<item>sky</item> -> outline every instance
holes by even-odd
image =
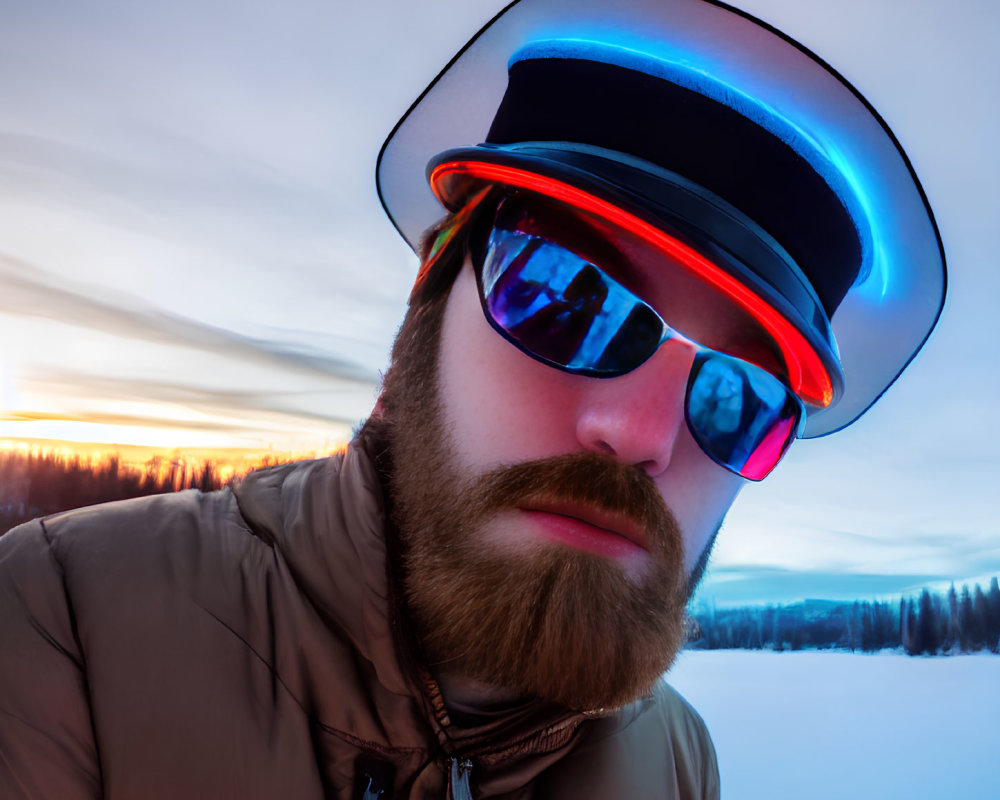
[[[338,446],[370,409],[417,262],[388,223],[375,193],[374,166],[381,143],[414,98],[498,6],[483,0],[332,2],[313,0],[172,0],[26,3],[0,0],[0,438],[55,439],[164,447],[239,447],[315,453]],[[949,261],[949,298],[938,329],[908,371],[866,417],[834,437],[798,442],[768,481],[745,488],[725,524],[700,598],[723,603],[888,596],[1000,573],[1000,528],[993,512],[1000,469],[1000,437],[994,424],[1000,380],[997,355],[1000,233],[1000,116],[995,103],[1000,57],[993,41],[1000,10],[991,0],[963,0],[945,5],[929,0],[745,0],[739,4],[820,53],[863,92],[892,127],[909,155],[934,208]]]

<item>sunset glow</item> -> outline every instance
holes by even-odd
[[[170,450],[148,446],[126,445],[111,445],[104,443],[65,441],[50,439],[32,440],[0,437],[0,454],[17,454],[22,456],[49,457],[64,461],[78,460],[94,471],[105,470],[114,458],[121,468],[143,472],[151,469],[160,479],[172,469],[181,477],[195,473],[207,463],[211,464],[216,474],[224,481],[262,466],[298,460],[328,456],[337,449],[305,451],[258,450],[229,448],[211,449],[179,449]]]

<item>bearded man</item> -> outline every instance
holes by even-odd
[[[661,679],[683,642],[685,604],[704,569],[723,516],[746,480],[763,480],[797,437],[824,434],[852,422],[883,392],[927,337],[943,301],[943,261],[929,209],[895,140],[850,87],[811,54],[744,15],[702,0],[622,3],[521,0],[488,25],[408,113],[384,147],[377,176],[383,201],[397,228],[419,249],[422,263],[376,409],[346,451],[332,458],[263,470],[223,493],[189,493],[85,509],[28,523],[0,540],[0,787],[4,798],[189,797],[386,798],[716,798],[720,784],[714,750],[701,718]]]

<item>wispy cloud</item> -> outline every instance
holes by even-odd
[[[948,573],[934,572],[910,572],[899,574],[861,573],[845,571],[810,571],[764,567],[711,568],[693,600],[694,604],[713,602],[721,606],[762,603],[791,603],[807,599],[825,599],[846,601],[911,596],[919,593],[923,587],[939,587],[954,581],[960,585],[969,575],[1000,574],[1000,558],[994,562],[992,572],[988,567],[977,572]]]
[[[330,182],[322,184],[283,171],[278,159],[271,163],[215,147],[212,143],[160,127],[147,127],[131,136],[143,142],[140,149],[121,141],[91,143],[81,138],[65,138],[0,129],[0,174],[10,190],[51,200],[85,201],[85,211],[93,216],[118,221],[129,227],[194,238],[229,254],[242,252],[259,256],[261,248],[276,253],[286,241],[314,243],[334,241],[338,224],[356,232],[358,226],[377,229],[370,217],[364,214],[355,199],[335,192]]]
[[[191,383],[146,380],[135,378],[113,378],[66,370],[55,372],[37,370],[27,376],[32,385],[53,395],[67,398],[68,414],[54,412],[43,417],[36,412],[12,411],[0,417],[12,421],[26,421],[30,419],[72,419],[130,424],[109,419],[97,420],[101,414],[75,413],[72,409],[72,397],[103,398],[108,404],[118,401],[161,404],[165,407],[181,408],[207,414],[223,415],[241,411],[289,417],[299,421],[353,425],[358,421],[354,416],[318,412],[309,402],[317,395],[327,394],[328,390],[304,391],[233,389],[217,389]],[[188,427],[186,422],[162,417],[135,417],[145,424],[152,422],[164,426]]]
[[[372,385],[377,379],[377,373],[372,368],[307,347],[252,337],[164,311],[143,300],[122,293],[105,291],[103,298],[94,297],[81,285],[61,285],[44,271],[22,261],[0,253],[0,312],[10,315],[40,317],[120,336],[163,344],[184,346],[232,359],[270,365]]]

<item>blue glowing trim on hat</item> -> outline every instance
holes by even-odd
[[[861,245],[861,266],[853,286],[863,285],[872,300],[881,299],[887,293],[889,282],[883,244],[876,228],[865,182],[833,143],[821,141],[823,130],[810,131],[751,94],[718,78],[700,53],[665,47],[666,43],[655,43],[661,53],[655,55],[635,47],[580,38],[538,39],[518,49],[510,59],[509,66],[524,60],[547,58],[574,58],[595,61],[634,70],[658,77],[707,97],[732,109],[776,136],[800,154],[823,179],[844,205],[855,225]],[[640,42],[641,47],[654,43]]]

